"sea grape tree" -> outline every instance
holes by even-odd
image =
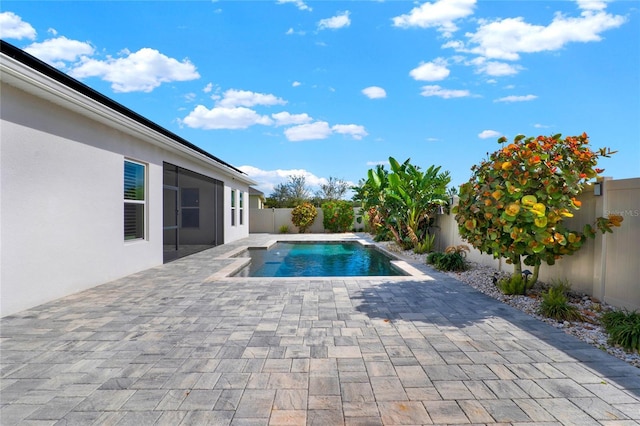
[[[459,204],[453,209],[461,236],[474,247],[497,258],[503,258],[514,266],[513,278],[522,275],[521,262],[535,268],[528,285],[532,285],[537,281],[539,269],[542,262],[552,265],[564,255],[570,255],[579,250],[587,237],[595,237],[594,227],[588,224],[580,231],[567,229],[563,220],[573,216],[573,212],[581,207],[581,202],[576,198],[589,180],[597,177],[603,170],[596,168],[598,159],[616,153],[605,147],[595,152],[590,149],[588,136],[584,133],[578,136],[568,136],[563,139],[561,135],[530,137],[518,134],[510,144],[504,136],[497,141],[505,146],[489,155],[488,159],[472,167],[472,178],[460,187]],[[613,215],[606,218],[598,217],[594,226],[602,232],[612,232],[612,227],[621,225],[622,216]]]

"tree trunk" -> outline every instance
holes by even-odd
[[[534,266],[534,270],[533,273],[530,278],[529,284],[529,288],[533,287],[536,283],[538,279],[539,273],[540,268],[541,264],[537,264]]]
[[[413,227],[407,226],[406,225],[407,232],[409,237],[412,242],[414,248],[416,248],[418,246],[419,242],[419,240],[416,234],[412,228]]]
[[[387,228],[391,231],[394,236],[395,240],[399,247],[404,248],[403,246],[403,242],[397,230],[393,226],[389,225],[387,225]]]
[[[518,276],[522,277],[522,269],[520,255],[514,254],[515,255],[511,255],[511,260],[514,266],[514,271],[512,276],[514,277]]]

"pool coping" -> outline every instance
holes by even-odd
[[[398,255],[375,243],[362,238],[356,239],[340,239],[330,240],[312,239],[301,241],[296,239],[276,238],[261,244],[239,246],[215,258],[217,260],[228,260],[233,259],[233,262],[221,268],[213,274],[206,278],[204,282],[210,282],[222,279],[237,279],[248,280],[257,279],[261,280],[268,279],[298,279],[302,278],[309,279],[386,279],[401,280],[408,279],[435,280],[433,278],[413,266],[405,260],[401,259]],[[332,276],[328,277],[320,276],[296,277],[235,277],[234,275],[249,264],[251,260],[249,257],[238,257],[239,254],[250,249],[268,249],[277,243],[303,243],[357,243],[365,247],[373,247],[384,254],[391,259],[390,263],[396,268],[406,275],[396,276]]]

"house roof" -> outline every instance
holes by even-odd
[[[166,129],[128,108],[53,67],[39,59],[3,40],[0,40],[1,53],[38,72],[91,99],[114,111],[123,115],[143,126],[168,138],[189,149],[207,157],[220,165],[230,169],[239,174],[246,176],[246,173],[195,145],[185,139]]]

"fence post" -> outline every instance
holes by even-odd
[[[604,301],[606,293],[606,269],[607,247],[607,241],[606,234],[603,234],[596,229],[596,235],[594,243],[593,267],[594,269],[593,290],[592,294],[599,300]],[[600,184],[600,196],[596,196],[595,209],[595,217],[606,217],[608,212],[608,187],[607,182],[611,180],[611,177],[605,177],[598,181]]]

